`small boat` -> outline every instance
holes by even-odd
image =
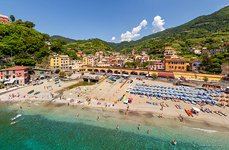
[[[17,123],[17,121],[14,121],[9,124],[12,125],[13,125]]]
[[[21,114],[17,114],[15,117],[11,118],[11,121],[13,121],[22,116]]]
[[[177,143],[176,139],[175,141],[174,139],[171,143],[172,145],[176,145]]]

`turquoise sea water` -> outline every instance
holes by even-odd
[[[127,121],[118,120],[112,116],[101,117],[101,120],[97,121],[93,115],[91,116],[81,113],[83,117],[77,120],[67,113],[63,113],[66,108],[63,109],[61,113],[57,113],[56,109],[60,109],[62,108],[47,108],[42,110],[34,110],[30,112],[25,111],[21,112],[17,109],[13,109],[8,106],[0,106],[0,150],[24,150],[28,149],[39,150],[47,150],[51,149],[60,150],[78,149],[89,150],[110,150],[114,149],[117,150],[121,149],[132,150],[156,149],[161,150],[174,149],[179,150],[198,149],[202,149],[206,150],[210,149],[214,150],[221,149],[229,149],[229,138],[228,133],[203,132],[200,130],[195,130],[187,127],[183,128],[178,127],[174,124],[167,127],[160,127],[149,124],[142,125],[139,132],[136,128],[136,124],[132,124]],[[19,113],[22,113],[22,117],[18,118],[17,123],[13,125],[10,125],[11,120],[10,119]],[[172,139],[176,138],[178,142],[176,146],[170,144]],[[120,126],[120,130],[116,130],[115,128],[117,121]],[[145,131],[150,128],[150,132],[148,135]]]

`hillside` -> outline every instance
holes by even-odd
[[[67,43],[71,43],[76,42],[76,40],[69,38],[57,35],[54,35],[49,38],[54,39],[58,39],[63,40]]]
[[[209,48],[217,48],[222,45],[222,41],[228,41],[229,37],[229,6],[228,6],[212,14],[204,16],[201,16],[180,26],[164,30],[164,31],[149,35],[139,40],[130,42],[124,42],[116,44],[112,43],[110,44],[115,50],[124,51],[133,49],[141,51],[143,50],[147,50],[152,53],[156,50],[160,49],[167,45],[173,45],[173,44],[179,48],[185,48],[191,46],[205,46]]]
[[[90,39],[88,40],[78,40],[72,43],[70,43],[64,46],[64,49],[69,50],[76,51],[80,50],[87,54],[93,54],[98,51],[111,51],[113,50],[110,45],[106,42],[99,39]]]
[[[39,32],[38,32],[31,27],[27,27],[23,22],[16,22],[10,25],[6,24],[0,24],[0,52],[1,60],[6,61],[13,60],[14,63],[18,65],[35,65],[37,61],[41,62],[43,58],[49,54],[49,51],[45,42],[47,40],[48,36]]]

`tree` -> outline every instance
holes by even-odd
[[[14,15],[10,15],[11,22],[15,22],[15,18]]]
[[[66,73],[62,71],[58,73],[60,74],[58,75],[62,76],[66,76]]]
[[[153,80],[157,79],[158,77],[158,75],[154,73],[152,75]]]
[[[54,52],[58,53],[62,52],[63,46],[64,45],[67,43],[63,40],[59,39],[53,39],[51,42],[51,50]]]

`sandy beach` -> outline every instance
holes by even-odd
[[[200,112],[199,115],[194,115],[194,117],[190,117],[185,113],[184,109],[191,109],[193,106],[199,108],[200,106],[182,102],[176,102],[169,100],[159,100],[155,98],[149,98],[145,96],[139,96],[127,93],[127,91],[131,85],[144,82],[148,84],[153,85],[174,86],[170,83],[150,80],[144,80],[140,81],[132,77],[133,83],[128,82],[124,79],[120,79],[115,82],[110,82],[110,80],[106,79],[100,82],[90,86],[82,86],[71,89],[63,92],[63,94],[58,93],[60,90],[70,86],[81,81],[77,80],[65,82],[61,82],[57,84],[53,81],[48,82],[44,80],[44,83],[40,85],[23,87],[8,93],[0,95],[1,102],[11,102],[16,103],[23,108],[27,107],[28,104],[34,104],[41,105],[50,104],[57,107],[54,108],[59,110],[59,106],[80,106],[81,109],[95,109],[104,110],[107,112],[116,112],[132,119],[141,122],[144,117],[155,117],[162,120],[167,119],[175,119],[180,122],[178,118],[180,115],[184,117],[184,122],[189,124],[193,126],[196,124],[204,124],[208,127],[216,127],[223,130],[229,131],[229,121],[228,116],[220,116],[214,113],[208,113]],[[216,106],[205,105],[204,108],[208,108],[213,111],[221,111],[225,113],[225,114],[229,114],[229,108],[227,107],[224,108]],[[118,100],[125,94],[127,97],[131,97],[133,99],[132,103],[127,105]],[[151,105],[146,103],[147,101],[156,102],[165,105],[165,107],[161,108],[161,105]],[[179,104],[183,109],[177,109],[174,105]],[[35,91],[31,94],[27,93],[32,90]],[[70,107],[73,109],[75,107]]]

